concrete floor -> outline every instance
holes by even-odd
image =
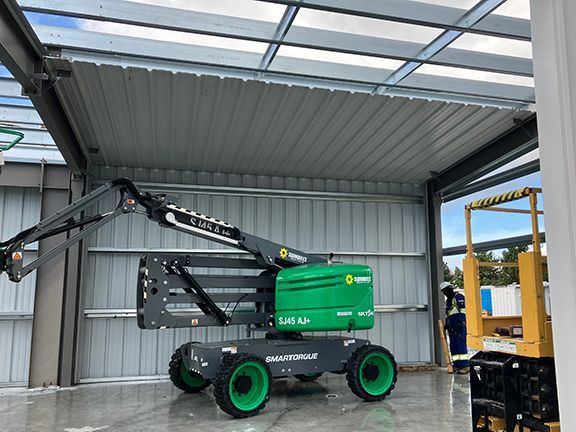
[[[316,383],[301,383],[292,378],[274,381],[272,398],[260,416],[236,421],[218,409],[214,402],[211,388],[204,393],[191,395],[180,392],[167,381],[81,385],[70,389],[48,390],[8,389],[0,390],[0,430],[8,432],[70,432],[187,431],[252,432],[275,431],[288,432],[311,431],[347,432],[352,431],[421,431],[464,432],[470,430],[469,405],[469,384],[467,376],[449,376],[442,370],[430,372],[406,373],[400,375],[396,388],[390,398],[382,402],[366,403],[354,396],[349,390],[344,377],[333,375],[324,376]]]

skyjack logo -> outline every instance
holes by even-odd
[[[358,316],[363,317],[369,317],[374,315],[374,311],[372,310],[367,310],[365,311],[360,311],[358,312]]]

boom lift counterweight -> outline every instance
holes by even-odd
[[[170,378],[176,387],[189,392],[201,391],[213,382],[216,402],[226,412],[236,417],[245,417],[257,414],[269,399],[271,378],[293,375],[307,381],[318,378],[323,372],[346,373],[351,390],[361,398],[371,401],[384,399],[393,390],[397,375],[397,366],[390,352],[367,341],[346,337],[304,337],[301,332],[314,331],[370,329],[374,321],[372,271],[366,266],[330,263],[327,258],[303,252],[244,232],[231,224],[179,206],[175,197],[141,191],[130,179],[121,178],[109,182],[34,226],[1,243],[0,266],[12,281],[19,282],[28,274],[120,215],[134,213],[144,215],[161,226],[204,238],[252,254],[252,259],[206,257],[186,254],[152,253],[140,257],[137,282],[137,323],[141,329],[160,329],[186,327],[245,325],[251,330],[264,331],[266,338],[204,343],[189,342],[176,350],[169,365]],[[71,230],[69,237],[51,250],[24,264],[23,256],[27,245]],[[120,195],[116,207],[108,212],[84,217],[84,212],[102,200],[116,194]],[[204,268],[242,269],[243,275],[210,275],[195,271]],[[250,304],[254,306],[237,309],[238,304]],[[196,308],[181,308],[182,304],[196,305]],[[228,305],[235,305],[229,313]]]

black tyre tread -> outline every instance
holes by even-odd
[[[182,350],[185,345],[181,345],[173,354],[169,363],[169,373],[170,379],[174,386],[183,391],[189,393],[198,393],[209,387],[211,383],[210,380],[205,380],[205,382],[202,386],[198,387],[193,387],[188,385],[184,380],[181,373],[182,357]]]
[[[352,353],[348,361],[346,377],[349,387],[354,394],[360,398],[370,402],[380,401],[389,396],[394,389],[397,381],[398,367],[394,357],[386,348],[376,345],[364,345]],[[377,396],[370,395],[362,387],[360,381],[360,366],[365,356],[373,351],[383,352],[391,359],[394,369],[394,376],[393,381],[389,389],[384,394]]]
[[[320,378],[323,374],[324,373],[317,373],[313,375],[298,374],[293,376],[296,378],[300,381],[303,382],[313,382]]]
[[[272,377],[268,366],[260,357],[248,354],[226,354],[222,358],[219,370],[214,380],[214,395],[216,402],[221,409],[228,414],[236,418],[245,418],[255,416],[263,409],[270,398],[270,394],[272,383]],[[229,386],[230,380],[237,366],[247,361],[257,361],[263,365],[267,371],[269,383],[268,392],[265,399],[256,409],[249,411],[244,411],[237,408],[230,399],[229,391]]]

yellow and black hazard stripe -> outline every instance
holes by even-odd
[[[473,210],[478,209],[487,208],[496,205],[516,200],[523,198],[527,196],[531,193],[532,189],[528,187],[524,187],[513,191],[494,196],[473,201],[467,207]]]

